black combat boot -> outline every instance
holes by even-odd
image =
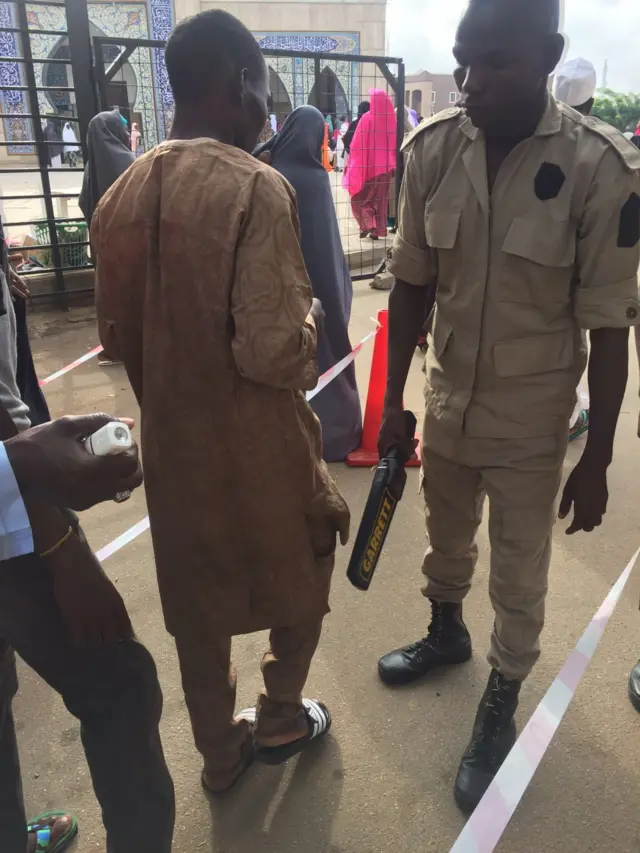
[[[466,813],[472,812],[478,804],[517,739],[514,715],[517,708],[521,682],[513,680],[508,682],[497,670],[492,670],[486,689],[479,706],[473,729],[471,741],[461,761],[454,787],[454,796],[459,807]]]
[[[389,653],[379,660],[378,669],[381,680],[389,685],[395,685],[408,683],[426,674],[438,666],[462,663],[470,659],[472,653],[471,638],[462,618],[462,606],[458,604],[438,602],[430,599],[432,610],[432,620],[426,637],[413,644]]]
[[[637,665],[631,671],[628,684],[628,692],[630,700],[635,708],[640,712],[640,660]]]

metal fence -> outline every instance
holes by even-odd
[[[32,275],[46,270],[54,273],[56,290],[61,302],[65,301],[65,272],[90,268],[87,227],[77,207],[82,175],[82,152],[87,122],[97,101],[87,103],[87,94],[91,99],[89,27],[85,3],[74,0],[61,3],[42,0],[15,0],[1,5],[6,12],[0,18],[0,118],[3,123],[4,139],[0,144],[6,149],[8,165],[0,168],[1,195],[0,202],[5,232],[13,256],[21,255],[24,263],[21,274]],[[54,10],[61,23],[59,29],[47,30],[38,25],[38,7]],[[36,54],[32,46],[38,42],[55,45],[55,49],[45,57]],[[65,145],[63,135],[70,139],[69,129],[77,141],[76,145]],[[37,157],[37,165],[26,165],[29,155]],[[70,42],[76,45],[75,56],[70,48]],[[17,165],[10,164],[14,156]]]
[[[22,255],[26,276],[45,271],[53,273],[60,304],[65,304],[73,272],[92,268],[87,228],[77,204],[81,186],[87,128],[90,118],[101,109],[118,108],[138,137],[138,153],[149,149],[169,135],[175,112],[164,61],[164,41],[91,37],[86,0],[14,0],[0,4],[0,115],[5,133],[0,143],[9,155],[0,169],[0,209],[11,250]],[[281,126],[292,110],[303,104],[314,104],[327,119],[327,139],[324,154],[344,249],[354,280],[371,278],[384,264],[395,226],[395,204],[402,175],[402,159],[397,155],[404,133],[404,66],[399,59],[330,52],[322,53],[261,47],[268,66],[271,92],[270,117],[262,138]],[[376,159],[385,162],[361,188],[344,178],[349,168],[349,127],[357,117],[359,104],[370,99],[372,89],[384,93],[382,104],[395,128],[393,139],[374,135],[374,144],[394,149]],[[38,7],[44,7],[44,19],[57,21],[55,30],[39,26]],[[66,142],[71,129],[76,144]],[[85,290],[74,282],[73,291]]]
[[[327,140],[325,158],[344,249],[354,280],[370,278],[383,267],[395,228],[396,199],[402,176],[402,161],[398,154],[404,134],[404,66],[399,59],[348,54],[307,52],[294,50],[262,49],[269,71],[271,94],[270,117],[263,134],[263,139],[282,125],[294,108],[307,103],[316,106],[327,119]],[[173,119],[173,103],[167,86],[163,41],[95,37],[94,42],[96,80],[102,109],[117,108],[140,133],[138,151],[147,150],[168,136]],[[384,92],[383,105],[389,112],[400,106],[393,115],[395,130],[390,157],[386,151],[379,151],[377,173],[357,193],[352,181],[345,181],[345,170],[349,169],[350,125],[357,117],[359,104],[370,99],[372,89]],[[387,148],[390,144],[385,134],[373,136],[374,144]]]

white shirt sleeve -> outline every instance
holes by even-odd
[[[4,444],[0,441],[0,561],[6,560],[34,552],[34,546],[32,533],[27,512],[17,481],[6,452]]]

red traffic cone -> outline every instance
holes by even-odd
[[[347,465],[354,467],[374,467],[379,461],[379,457],[377,445],[381,424],[386,389],[388,354],[388,309],[378,311],[377,319],[380,329],[375,337],[372,363],[364,419],[361,446],[347,456]],[[419,460],[415,457],[406,464],[410,466],[415,466],[420,464]]]

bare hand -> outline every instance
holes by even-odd
[[[563,519],[567,517],[573,507],[574,514],[572,523],[566,531],[568,535],[581,531],[590,532],[602,524],[602,520],[607,510],[608,496],[606,466],[599,462],[594,462],[583,456],[574,469],[568,479],[564,489],[559,509],[559,518]]]
[[[409,437],[407,433],[407,423],[402,406],[385,404],[378,442],[378,449],[380,458],[385,458],[393,447],[398,447],[409,460],[413,456],[418,443],[413,436]]]
[[[3,442],[23,496],[76,510],[84,510],[100,502],[114,498],[117,493],[137,488],[142,482],[142,474],[136,445],[124,452],[102,457],[90,455],[84,447],[83,440],[106,424],[117,419],[103,413],[78,417],[66,417],[29,429]],[[130,426],[134,421],[122,419]]]
[[[73,645],[80,647],[90,647],[117,642],[133,636],[133,629],[122,597],[104,572],[86,541],[74,533],[62,547],[43,560],[52,575],[54,596],[69,632]]]
[[[9,282],[12,295],[16,298],[27,299],[30,295],[30,291],[24,279],[19,276],[11,266],[9,268]]]

